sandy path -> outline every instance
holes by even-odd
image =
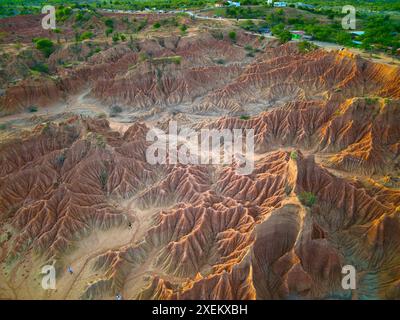
[[[76,260],[71,263],[72,266],[77,260],[86,259],[79,271],[74,278],[72,282],[64,295],[63,300],[68,299],[69,296],[74,288],[75,283],[80,280],[83,273],[90,261],[99,256],[109,251],[117,250],[135,242],[138,232],[140,228],[140,219],[138,219],[137,215],[132,209],[133,201],[131,201],[126,208],[127,213],[126,214],[128,217],[130,222],[135,224],[136,227],[132,234],[131,238],[128,241],[121,245],[119,244],[114,246],[110,248],[103,248],[96,251],[88,256],[84,257],[80,257]]]

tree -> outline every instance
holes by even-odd
[[[283,32],[278,35],[278,37],[281,43],[285,43],[291,40],[292,36],[290,32],[288,30],[284,30]]]
[[[285,28],[283,24],[279,24],[272,28],[272,33],[279,39],[281,43],[285,43],[291,40],[292,36],[290,32],[287,30],[283,28]]]
[[[336,42],[343,45],[351,45],[352,41],[351,35],[348,33],[343,31],[339,31],[336,36]]]

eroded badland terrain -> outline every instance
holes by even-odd
[[[0,298],[19,299],[113,299],[118,292],[126,299],[327,299],[400,298],[400,69],[395,66],[375,63],[347,51],[299,50],[296,41],[281,45],[276,39],[254,35],[234,28],[233,22],[195,19],[186,16],[102,13],[83,21],[98,37],[76,41],[71,18],[61,24],[61,34],[41,29],[40,16],[19,16],[2,20],[0,28],[3,33],[0,58],[0,259]],[[146,132],[153,127],[166,128],[170,119],[190,128],[238,129],[253,128],[255,132],[255,168],[250,175],[238,175],[234,165],[151,165],[146,160]],[[114,31],[135,28],[135,35],[113,42],[105,33],[104,19],[114,19]],[[344,290],[341,285],[343,265],[353,265],[357,271],[357,290]],[[41,269],[48,264],[56,266],[57,286],[55,290],[43,290]],[[57,47],[47,56],[32,43],[32,37],[50,37]],[[162,19],[161,28],[153,25]]]

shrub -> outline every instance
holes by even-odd
[[[272,28],[271,30],[274,36],[275,36],[279,39],[281,43],[285,43],[291,40],[292,36],[290,32],[289,31],[285,29],[285,25],[281,23]]]
[[[215,39],[219,40],[223,40],[224,36],[222,32],[218,31],[216,31],[212,30],[211,33],[211,34]]]
[[[59,154],[57,157],[56,155],[55,161],[56,165],[61,166],[63,165],[66,157],[64,153]]]
[[[33,113],[38,111],[38,107],[36,106],[30,106],[28,109],[29,112]]]
[[[287,30],[285,30],[283,31],[277,35],[279,40],[280,40],[281,43],[285,43],[291,40],[292,36],[290,32]]]
[[[235,31],[230,31],[228,34],[228,35],[232,42],[236,42],[237,38],[237,35]]]
[[[140,54],[139,52],[139,60],[140,62],[145,61],[149,59],[149,55],[146,53],[141,52]]]
[[[180,30],[183,32],[185,32],[187,30],[187,26],[184,24],[180,26]]]
[[[105,189],[107,182],[108,178],[108,174],[106,170],[104,169],[102,169],[99,175],[99,180],[103,190],[104,189]]]
[[[112,28],[108,28],[107,30],[106,28],[105,34],[107,37],[111,34],[113,33],[113,29]]]
[[[158,22],[157,22],[153,24],[153,28],[157,29],[161,27],[161,24]]]
[[[164,57],[160,57],[152,59],[152,61],[154,64],[161,63],[174,63],[178,65],[181,63],[182,57],[180,56],[166,56]]]
[[[298,156],[297,151],[291,151],[290,156],[291,159],[296,160]]]
[[[49,57],[54,51],[55,50],[53,42],[49,39],[45,38],[38,38],[33,40],[35,44],[37,49],[41,51],[47,57]]]
[[[240,118],[242,120],[249,120],[250,118],[250,116],[246,115],[241,115]]]
[[[303,53],[307,53],[312,51],[316,49],[317,47],[317,46],[310,42],[306,41],[302,41],[298,43],[298,47],[300,52]]]
[[[374,97],[369,97],[365,98],[366,103],[369,105],[376,103],[378,100],[378,98]]]
[[[104,22],[107,27],[113,29],[114,27],[114,20],[109,18],[110,19],[106,19],[105,22]]]
[[[94,36],[93,32],[87,31],[86,31],[82,33],[79,38],[82,41],[88,39],[94,38],[92,37]]]
[[[47,73],[48,75],[49,71],[49,68],[47,64],[41,63],[37,63],[35,64],[30,68],[31,70],[43,73]]]
[[[118,33],[114,34],[112,38],[113,42],[115,42],[115,43],[119,41],[120,39],[120,37]]]
[[[123,111],[121,107],[117,105],[114,105],[113,107],[112,105],[109,116],[111,117],[115,117],[115,116]]]
[[[314,205],[317,199],[316,195],[315,195],[311,192],[303,192],[299,194],[298,197],[301,203],[306,206],[311,207]]]

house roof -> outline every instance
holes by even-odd
[[[290,32],[293,34],[301,35],[305,35],[305,31],[301,30],[291,30]]]
[[[349,33],[356,35],[361,35],[365,34],[365,31],[352,31]]]

